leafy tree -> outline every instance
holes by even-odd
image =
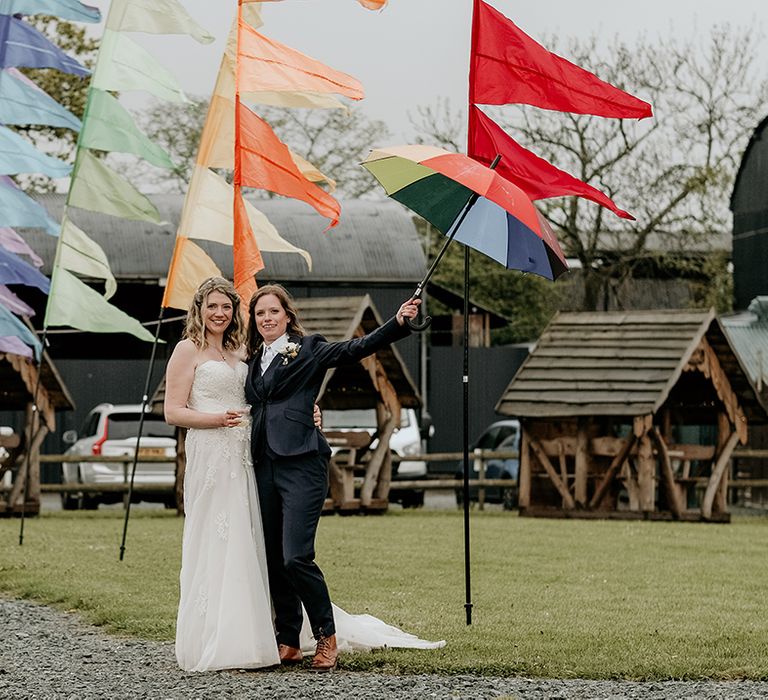
[[[493,117],[519,142],[564,170],[601,189],[636,216],[636,222],[625,221],[593,203],[573,197],[544,200],[537,204],[554,226],[566,253],[580,262],[584,293],[583,308],[591,310],[623,305],[628,280],[647,271],[650,265],[703,280],[714,275],[718,295],[702,294],[693,282],[693,303],[727,305],[728,274],[725,257],[702,255],[712,238],[727,233],[731,224],[727,205],[735,176],[747,140],[768,106],[768,81],[756,60],[759,38],[756,31],[717,26],[700,42],[672,36],[653,42],[643,38],[631,47],[617,39],[603,46],[594,37],[588,40],[570,39],[563,54],[606,80],[653,103],[655,118],[637,122],[558,113],[516,105],[490,111]],[[442,143],[453,148],[464,143],[465,116],[444,103],[419,109],[412,119],[423,140]],[[545,45],[557,51],[557,39],[547,39]]]

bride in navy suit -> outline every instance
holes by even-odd
[[[305,335],[291,295],[281,285],[266,285],[255,291],[249,305],[248,356],[249,368],[245,391],[252,415],[251,446],[263,523],[271,596],[275,611],[275,627],[281,663],[301,662],[300,635],[303,620],[302,603],[317,645],[312,664],[312,670],[327,671],[336,667],[337,653],[336,628],[329,593],[321,571],[315,562],[315,535],[328,487],[328,463],[331,451],[322,433],[313,423],[313,408],[327,369],[353,363],[410,334],[404,319],[417,317],[420,300],[410,299],[403,303],[394,317],[366,336],[342,342],[329,342],[319,334]]]

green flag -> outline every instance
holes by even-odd
[[[90,86],[104,90],[142,90],[147,91],[166,101],[183,102],[187,100],[173,75],[157,61],[152,55],[121,32],[116,32],[105,28],[101,43],[97,66]]]
[[[144,341],[153,342],[154,338],[139,322],[108,302],[97,292],[89,287],[68,271],[60,267],[54,267],[45,318],[45,326],[68,326],[82,330],[98,333],[111,332],[122,332],[129,333]]]
[[[136,154],[155,166],[173,170],[174,166],[167,152],[148,138],[135,124],[129,112],[110,94],[98,89],[93,89],[90,94],[89,101],[82,127],[79,146],[104,151],[111,151]]]
[[[159,34],[188,34],[201,43],[211,43],[216,38],[195,22],[180,3],[176,0],[112,0],[106,24],[106,28],[116,31],[132,31]]]
[[[163,223],[157,210],[153,204],[127,181],[94,156],[91,152],[84,148],[78,150],[78,160],[71,181],[68,205],[129,219],[150,221],[159,224]]]
[[[65,216],[62,222],[57,264],[66,269],[88,277],[105,280],[105,290],[104,297],[108,299],[113,296],[117,286],[106,256],[103,249]]]

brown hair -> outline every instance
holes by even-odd
[[[278,284],[269,284],[261,287],[253,294],[249,303],[249,311],[247,335],[247,350],[249,359],[255,357],[261,350],[263,339],[257,329],[255,318],[255,308],[258,300],[268,295],[276,296],[288,317],[287,332],[291,335],[303,337],[306,333],[298,318],[298,311],[291,295],[284,287]]]
[[[239,349],[244,341],[245,330],[240,310],[240,297],[232,283],[221,277],[212,277],[203,281],[198,288],[188,311],[183,337],[188,338],[200,349],[204,348],[206,344],[204,324],[202,310],[207,297],[213,292],[218,292],[225,295],[232,301],[233,309],[232,320],[223,333],[223,347],[233,351]]]

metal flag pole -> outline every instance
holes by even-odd
[[[472,625],[472,619],[470,552],[469,483],[469,286],[470,264],[470,248],[465,245],[464,258],[464,299],[463,312],[464,316],[463,335],[463,446],[463,510],[465,557],[465,599],[466,625]]]
[[[31,423],[28,434],[29,439],[26,446],[25,465],[24,471],[25,475],[20,524],[19,539],[19,546],[23,546],[25,523],[25,517],[29,492],[29,487],[31,463],[31,451],[35,436],[34,431],[36,424],[39,424],[39,408],[37,404],[37,399],[41,380],[44,357],[44,351],[47,333],[47,326],[44,326],[41,338],[41,344],[40,359],[37,376],[32,398],[32,410]],[[11,509],[13,511],[13,503],[10,503]]]
[[[123,532],[119,555],[119,560],[123,562],[126,546],[125,547],[135,475],[136,471],[146,409],[149,397],[148,397],[151,380],[159,337],[165,308],[161,306],[147,371],[141,405],[137,438],[134,453],[128,491],[126,497],[126,503]]]

